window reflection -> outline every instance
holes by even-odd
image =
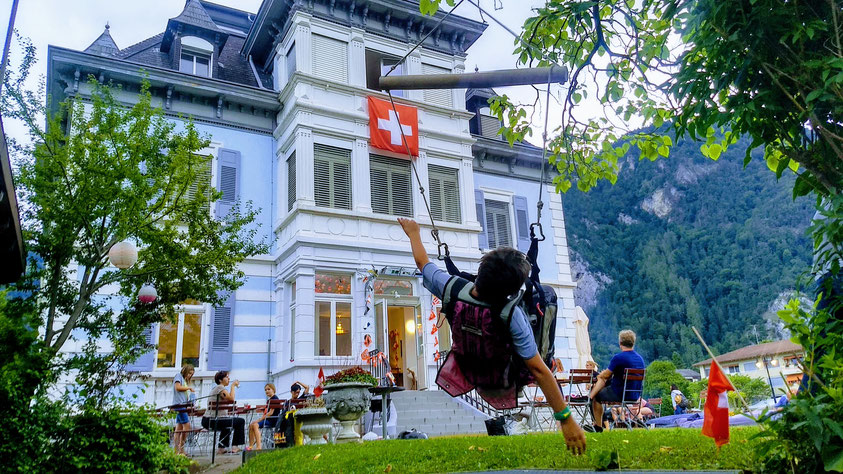
[[[341,356],[351,356],[351,303],[342,303],[338,302],[336,305],[336,348],[337,346],[336,355]]]
[[[162,368],[170,368],[175,367],[176,352],[178,335],[177,334],[178,323],[162,322],[159,327],[159,338],[157,363],[157,367]]]

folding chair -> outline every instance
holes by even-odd
[[[650,398],[652,399],[647,399],[647,401],[655,410],[657,407],[657,414],[654,409],[654,416],[657,417],[661,417],[661,413],[662,403],[663,403],[662,398]]]
[[[584,427],[593,424],[593,419],[591,409],[588,397],[588,390],[586,385],[594,383],[593,371],[589,369],[571,369],[568,382],[569,386],[567,401],[569,407],[574,414],[578,416],[580,422],[580,426]],[[575,395],[573,392],[576,385],[578,393]]]
[[[261,443],[263,448],[270,447],[274,447],[274,434],[281,418],[285,402],[285,400],[279,400],[269,400],[265,408],[270,413],[277,410],[279,416],[271,417],[267,417],[267,420],[275,421],[273,422],[265,423],[263,428],[261,430]]]
[[[634,426],[646,427],[646,425],[636,419],[635,415],[629,407],[638,405],[638,413],[645,402],[642,397],[645,374],[646,369],[634,369],[626,368],[624,371],[624,381],[622,397],[620,402],[606,402],[607,407],[621,408],[620,419],[613,420],[610,427],[614,428],[621,424],[631,430]],[[641,381],[641,388],[637,389],[630,389],[630,382],[638,382]]]

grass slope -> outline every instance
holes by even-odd
[[[516,469],[649,469],[672,470],[699,469],[752,469],[756,441],[749,439],[758,432],[758,428],[736,428],[731,431],[731,443],[717,451],[712,440],[701,435],[700,430],[685,429],[638,430],[632,431],[618,430],[597,434],[588,434],[588,451],[584,456],[574,457],[566,451],[562,435],[558,433],[503,437],[449,437],[426,440],[393,440],[355,444],[298,447],[259,455],[236,471],[240,473],[310,472],[319,473],[426,473]]]

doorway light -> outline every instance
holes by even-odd
[[[405,324],[405,328],[407,333],[410,334],[414,334],[415,332],[415,325],[414,321],[410,320],[408,320]]]

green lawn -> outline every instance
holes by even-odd
[[[391,440],[354,444],[298,447],[259,455],[236,471],[240,473],[311,472],[338,473],[381,473],[385,472],[422,473],[514,469],[639,469],[681,470],[686,469],[719,469],[752,470],[755,441],[747,439],[758,432],[758,428],[736,428],[731,430],[731,442],[718,452],[712,440],[701,435],[698,429],[622,430],[588,434],[588,453],[576,458],[566,451],[562,435],[557,433],[501,437],[478,436],[437,438],[428,440]]]

